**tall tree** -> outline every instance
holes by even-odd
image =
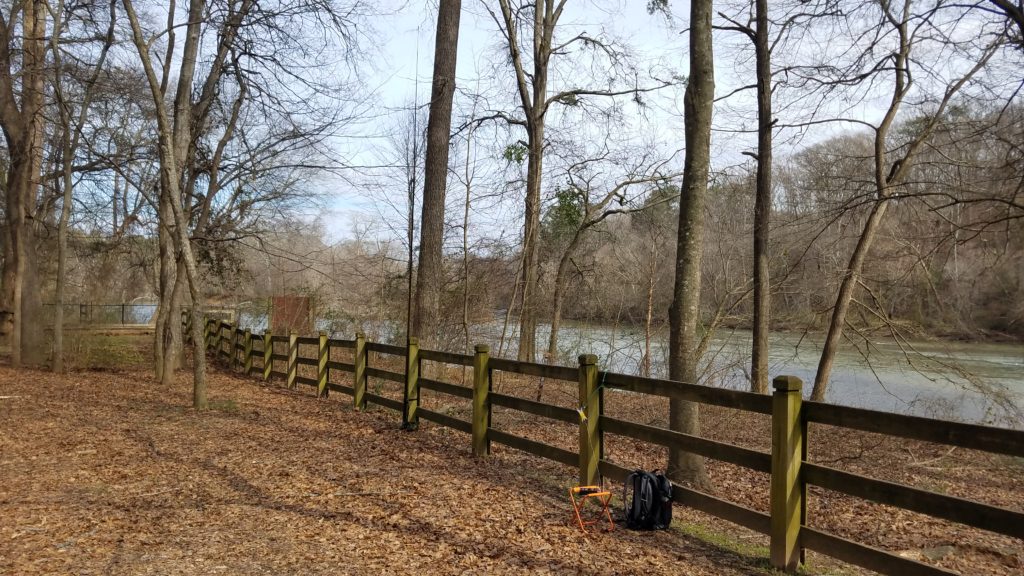
[[[58,113],[61,133],[60,140],[60,184],[62,191],[62,206],[58,224],[58,248],[55,296],[52,368],[54,372],[63,372],[63,313],[66,289],[66,267],[68,247],[68,230],[72,207],[74,162],[79,147],[95,87],[102,71],[110,48],[114,40],[114,29],[116,21],[116,0],[110,0],[108,27],[104,35],[99,55],[92,69],[83,80],[77,114],[65,87],[65,79],[71,72],[64,67],[63,48],[60,41],[65,28],[71,19],[71,10],[65,11],[66,6],[64,0],[59,0],[52,10],[53,30],[51,36],[51,47],[53,58],[53,91]]]
[[[753,323],[751,369],[751,388],[754,393],[768,393],[768,362],[771,301],[769,243],[772,185],[772,146],[773,126],[771,94],[772,90],[771,57],[768,36],[768,0],[755,0],[755,28],[754,35],[757,87],[758,131],[756,187],[755,194],[753,248],[754,283],[753,292]]]
[[[699,359],[697,352],[701,338],[698,332],[700,315],[701,263],[703,245],[704,211],[710,167],[711,126],[715,88],[712,35],[712,0],[690,0],[689,75],[684,97],[685,154],[681,192],[673,300],[670,311],[669,379],[686,383],[696,383]],[[707,486],[709,482],[702,458],[678,448],[670,448],[668,469],[675,478],[700,486]],[[699,412],[697,404],[674,397],[670,401],[670,429],[697,436],[700,432]]]
[[[43,150],[46,14],[46,0],[21,0],[12,3],[6,15],[0,8],[0,127],[3,131],[10,163],[6,181],[6,238],[3,265],[3,278],[2,306],[5,313],[4,332],[9,335],[12,365],[18,367],[23,363],[36,364],[43,362],[45,349],[43,342],[38,262],[35,236],[36,210]],[[21,19],[21,47],[17,47],[18,15]]]
[[[525,120],[520,121],[527,131],[527,168],[523,239],[523,257],[520,277],[522,300],[518,354],[520,360],[534,361],[535,356],[538,315],[537,306],[539,287],[539,255],[540,199],[543,170],[543,153],[546,115],[550,102],[547,97],[549,64],[552,53],[552,39],[567,0],[536,2],[532,4],[533,23],[528,29],[532,34],[532,72],[527,71],[518,36],[521,26],[518,7],[514,10],[509,0],[499,0],[501,16],[495,18],[504,33],[508,51],[515,70],[517,90]]]
[[[544,160],[548,114],[555,104],[570,107],[584,106],[587,97],[611,97],[631,95],[639,102],[641,93],[662,89],[675,82],[655,79],[650,86],[640,86],[639,75],[620,46],[583,31],[564,41],[556,40],[556,32],[568,0],[521,1],[514,5],[510,0],[499,0],[500,15],[487,8],[501,31],[514,70],[518,107],[523,117],[513,117],[500,111],[490,116],[524,128],[526,132],[525,153],[527,164],[521,271],[519,277],[521,288],[520,338],[517,357],[521,360],[532,361],[536,358],[536,330],[540,313],[540,275],[539,238]],[[580,56],[585,51],[592,51],[592,58],[604,58],[585,72],[581,70],[566,74],[568,87],[555,88],[554,93],[549,95],[550,74],[554,57],[578,57],[577,66],[584,61]],[[582,87],[588,75],[599,69],[606,74],[601,88]],[[507,151],[509,158],[521,156],[522,152],[515,146]],[[520,30],[529,33],[531,37],[529,44],[519,38]]]
[[[632,150],[624,157],[609,157],[605,155],[583,160],[569,166],[566,172],[567,186],[556,191],[557,203],[547,215],[567,240],[558,255],[552,300],[551,323],[546,356],[552,363],[558,359],[558,341],[572,260],[588,232],[613,215],[635,213],[647,208],[635,194],[630,197],[629,192],[640,188],[640,185],[663,184],[675,176],[664,171],[669,160],[651,160],[651,155]],[[621,179],[599,182],[600,172],[608,167],[599,165],[604,161],[609,161],[614,170],[624,170]]]
[[[419,265],[412,330],[412,334],[420,337],[427,346],[435,344],[443,280],[443,249],[446,191],[452,107],[456,83],[456,70],[461,8],[461,0],[441,0],[438,9],[431,97],[426,138],[425,175],[421,219]]]
[[[917,154],[928,141],[947,109],[964,86],[983,68],[1007,40],[1003,34],[982,34],[978,40],[972,39],[963,45],[955,47],[958,51],[966,51],[972,58],[963,74],[947,83],[934,103],[932,112],[920,122],[914,134],[896,150],[890,150],[891,130],[914,84],[914,71],[919,71],[927,78],[926,70],[914,62],[915,50],[932,39],[946,37],[926,24],[936,22],[933,18],[944,6],[927,5],[920,12],[911,0],[896,5],[888,0],[878,0],[877,26],[879,41],[892,41],[892,49],[867,73],[854,69],[856,81],[874,77],[876,69],[892,75],[891,93],[888,106],[880,122],[874,128],[872,177],[870,207],[856,244],[850,255],[837,292],[830,322],[816,372],[811,398],[816,401],[824,401],[836,354],[847,323],[847,317],[856,292],[862,283],[862,272],[890,204],[903,184],[903,180],[916,159]],[[878,47],[873,45],[869,49],[871,54]]]
[[[731,24],[719,28],[738,31],[750,39],[754,46],[757,104],[757,152],[753,155],[756,161],[753,245],[753,302],[751,368],[751,390],[756,393],[768,393],[768,346],[771,306],[769,264],[769,238],[771,207],[772,167],[772,143],[774,120],[772,116],[772,92],[771,47],[769,40],[769,21],[767,0],[754,0],[753,26],[749,23],[742,23],[722,14]]]
[[[205,0],[190,0],[185,37],[177,73],[177,82],[170,107],[167,102],[170,81],[173,43],[169,43],[162,66],[162,76],[158,76],[151,50],[152,43],[146,39],[132,0],[122,0],[131,26],[133,42],[144,69],[157,115],[160,174],[160,221],[170,231],[175,253],[174,267],[183,267],[191,300],[194,381],[193,386],[193,406],[198,409],[207,408],[203,306],[204,298],[197,264],[189,233],[189,219],[184,202],[186,195],[183,176],[193,147],[195,128],[205,120],[214,100],[221,77],[224,73],[229,52],[238,31],[254,4],[253,0],[232,1],[218,31],[218,42],[197,100],[193,102],[192,97],[206,8]],[[173,30],[175,11],[173,4],[168,10],[168,30]],[[161,304],[174,310],[174,289]],[[172,316],[164,321],[176,324],[178,319]],[[162,268],[168,270],[170,263],[163,259]],[[169,369],[166,359],[164,369]]]

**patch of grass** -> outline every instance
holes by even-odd
[[[1001,463],[1010,468],[1014,468],[1024,470],[1024,457],[1012,456],[1001,456],[999,459],[1003,461]]]
[[[65,365],[71,370],[119,370],[135,368],[148,365],[151,361],[149,353],[152,336],[136,334],[115,334],[80,331],[67,331],[65,338]]]
[[[702,541],[719,548],[753,559],[766,570],[766,574],[773,572],[768,560],[770,553],[769,547],[760,544],[741,540],[734,535],[717,531],[705,525],[677,520],[672,523],[672,529],[685,535]]]
[[[233,399],[218,399],[216,400],[211,400],[208,404],[209,410],[217,411],[227,413],[235,414],[239,412],[239,407],[237,402]]]
[[[763,544],[743,540],[732,534],[715,530],[708,526],[701,524],[676,520],[672,525],[673,530],[721,549],[746,558],[750,561],[751,567],[763,574],[774,576],[782,576],[786,573],[772,567],[769,560],[771,550]],[[828,567],[806,564],[800,566],[796,573],[801,575],[830,576],[841,576],[847,573],[834,567]]]

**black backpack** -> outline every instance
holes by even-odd
[[[636,470],[629,475],[624,484],[623,502],[626,524],[628,528],[638,530],[657,530],[669,528],[672,518],[672,484],[665,476],[657,471],[651,472]]]

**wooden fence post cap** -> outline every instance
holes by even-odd
[[[319,336],[322,337],[327,337],[328,335],[329,334],[325,331],[321,330],[320,332],[319,330]]]
[[[289,335],[292,336],[297,336],[297,331],[293,329],[289,331]]]
[[[408,340],[408,344],[414,346],[418,346],[418,338],[416,337],[409,337]]]
[[[776,391],[783,392],[801,391],[803,383],[801,379],[795,376],[791,376],[781,375],[783,376],[778,376],[773,379],[773,387]]]
[[[366,337],[364,332],[358,331],[360,332],[356,332],[356,338],[359,339],[365,339],[365,337]]]
[[[475,346],[475,352],[478,353],[489,353],[489,345],[485,344],[478,344],[476,345]]]
[[[597,356],[593,354],[583,354],[578,357],[579,363],[582,365],[593,365],[597,364],[598,360]]]

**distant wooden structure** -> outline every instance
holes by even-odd
[[[313,332],[314,326],[309,296],[288,295],[272,296],[269,325],[272,332],[282,334],[294,332],[305,334]]]

